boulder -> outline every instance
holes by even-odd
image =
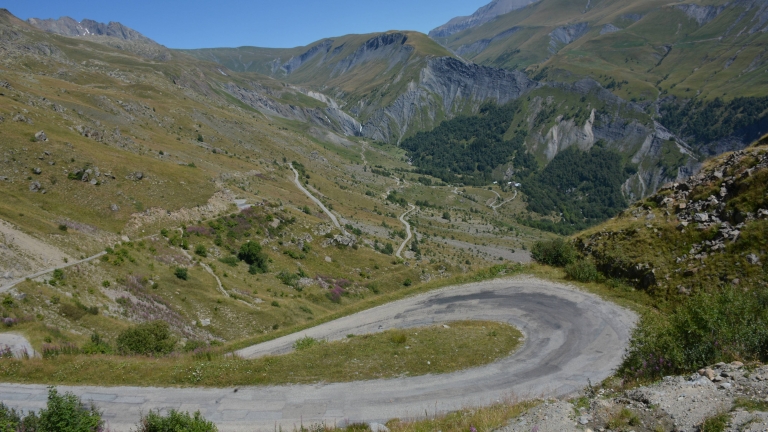
[[[120,208],[119,207],[117,204],[111,204],[110,206],[110,210],[114,212],[119,211]]]
[[[34,135],[35,141],[40,142],[44,141],[48,141],[47,135],[46,135],[44,131],[39,131]]]
[[[746,258],[749,263],[753,265],[757,265],[760,264],[760,260],[758,256],[755,254],[754,253],[747,255]]]
[[[37,192],[41,190],[41,185],[39,182],[35,181],[34,181],[30,183],[29,187],[29,191],[33,192]]]
[[[694,216],[694,220],[697,222],[705,222],[709,221],[709,215],[706,213],[696,213]]]
[[[37,167],[32,170],[34,174],[39,175],[43,172],[42,171],[39,167]]]

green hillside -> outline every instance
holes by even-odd
[[[362,99],[375,99],[375,106],[386,106],[404,91],[408,83],[418,78],[419,71],[424,67],[427,57],[453,56],[450,52],[423,34],[409,31],[392,32],[344,36],[320,40],[307,46],[288,49],[276,49],[251,47],[187,50],[183,52],[201,59],[215,61],[234,71],[254,72],[322,92],[332,97],[342,94],[345,105],[353,106]]]
[[[566,71],[579,76],[604,77],[604,83],[629,81],[614,91],[626,99],[655,100],[659,93],[685,98],[699,95],[706,98],[766,95],[766,78],[760,65],[765,61],[761,54],[768,39],[759,27],[761,8],[746,8],[746,3],[706,2],[693,2],[672,5],[662,1],[617,1],[607,0],[590,2],[588,10],[583,5],[562,0],[543,0],[520,10],[514,11],[484,25],[467,30],[440,41],[469,60],[498,67],[521,68],[537,71],[548,68],[548,79],[567,79]],[[557,38],[557,29],[570,29],[573,40],[562,41]]]

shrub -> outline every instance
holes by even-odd
[[[293,344],[293,348],[297,351],[305,350],[323,342],[308,336],[304,336],[306,337],[299,339]]]
[[[412,285],[412,280],[409,278],[408,278],[404,280],[403,285],[407,287]]]
[[[602,280],[603,278],[593,263],[587,260],[578,260],[569,264],[565,267],[565,271],[568,277],[579,282],[597,282]]]
[[[727,412],[722,412],[715,415],[704,420],[704,422],[700,425],[698,430],[701,432],[722,432],[726,430],[730,422],[731,417]]]
[[[254,266],[263,273],[267,271],[267,267],[268,257],[262,251],[261,245],[255,242],[250,241],[243,244],[240,249],[237,256],[240,260],[245,262],[251,266]]]
[[[394,331],[390,336],[390,340],[392,343],[399,344],[404,344],[407,340],[407,335],[402,331]]]
[[[236,267],[239,263],[239,259],[235,256],[228,256],[230,257],[219,258],[219,261],[231,267]]]
[[[0,431],[72,431],[79,432],[102,431],[104,423],[99,412],[93,406],[89,408],[85,406],[78,397],[71,393],[59,394],[55,388],[49,388],[47,404],[38,414],[31,412],[22,418],[22,412],[18,412],[14,409],[10,409],[0,402]]]
[[[195,251],[194,251],[196,255],[203,257],[207,257],[207,250],[205,246],[201,244],[200,244],[196,246]]]
[[[22,420],[23,426],[17,430],[46,431],[61,431],[86,432],[103,430],[104,422],[101,418],[101,415],[93,405],[86,407],[79,398],[70,392],[60,395],[55,388],[51,387],[48,393],[47,405],[36,415],[32,413]]]
[[[49,359],[54,358],[60,355],[75,355],[81,352],[79,348],[75,344],[71,343],[64,343],[60,345],[55,345],[47,343],[44,343],[41,348],[42,356],[45,359]]]
[[[86,315],[87,311],[75,305],[68,303],[62,303],[59,307],[60,314],[72,320],[78,320]]]
[[[539,241],[534,244],[531,250],[531,256],[540,263],[555,266],[564,267],[576,260],[577,254],[575,247],[571,243],[559,238],[554,240],[544,241]]]
[[[60,281],[64,279],[65,277],[64,271],[61,269],[55,269],[53,272],[53,279]]]
[[[158,412],[150,411],[146,416],[142,417],[138,425],[137,432],[170,432],[174,431],[197,432],[217,432],[218,430],[214,423],[207,420],[197,410],[192,416],[187,412],[181,412],[171,409],[167,416],[163,416]]]
[[[642,317],[640,324],[634,331],[625,359],[619,370],[625,377],[641,379],[654,379],[695,370],[706,365],[737,360],[747,361],[751,360],[768,361],[768,288],[761,288],[750,291],[726,287],[715,293],[699,293],[688,299],[669,316],[649,313]]]
[[[152,322],[140,324],[122,332],[118,337],[116,343],[118,351],[122,354],[161,355],[167,354],[171,352],[175,344],[175,340],[172,336],[168,323],[161,321],[152,321]]]
[[[68,226],[65,224],[59,224],[58,227],[59,230],[65,232],[68,230]]]
[[[112,347],[105,341],[101,337],[98,332],[91,335],[91,341],[83,346],[81,349],[82,353],[87,354],[111,354],[113,351]]]
[[[276,277],[284,284],[295,288],[298,287],[298,282],[300,278],[298,274],[292,273],[285,271],[281,271]]]
[[[189,276],[188,273],[188,269],[183,267],[177,267],[174,271],[174,275],[178,278],[182,280],[188,280]]]

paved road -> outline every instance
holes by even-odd
[[[241,355],[248,357],[290,351],[293,341],[304,336],[333,339],[343,338],[346,334],[375,332],[394,327],[412,327],[463,319],[479,319],[506,322],[517,326],[525,335],[524,345],[512,356],[485,366],[449,374],[332,384],[253,387],[235,389],[163,389],[141,388],[61,387],[97,404],[115,430],[129,430],[138,420],[140,413],[153,409],[175,408],[187,411],[201,410],[204,415],[218,424],[221,431],[243,431],[289,429],[299,425],[322,422],[342,424],[355,421],[382,422],[394,417],[408,418],[490,403],[505,397],[552,397],[570,394],[586,385],[588,379],[596,383],[608,376],[619,364],[636,318],[633,313],[591,295],[549,282],[527,277],[519,277],[447,288],[398,301],[321,325],[317,327],[240,351]],[[14,408],[37,409],[45,404],[46,386],[1,384],[0,400]]]
[[[405,220],[405,216],[417,208],[413,205],[409,203],[410,209],[403,213],[399,218],[399,219],[406,229],[407,236],[402,243],[398,249],[395,254],[397,258],[402,258],[401,254],[403,250],[412,237],[411,227],[409,223]]]

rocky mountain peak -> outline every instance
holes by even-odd
[[[434,29],[429,32],[429,37],[436,38],[447,37],[451,35],[473,27],[479,26],[492,20],[498,16],[520,9],[530,4],[537,2],[539,0],[493,0],[492,2],[480,8],[470,16],[462,16],[454,18],[445,24]]]
[[[45,19],[31,18],[26,21],[33,26],[47,32],[70,37],[93,36],[106,36],[128,41],[154,42],[137,31],[125,26],[118,22],[110,22],[107,24],[88,19],[84,19],[79,22],[69,17],[62,17],[58,19]]]

